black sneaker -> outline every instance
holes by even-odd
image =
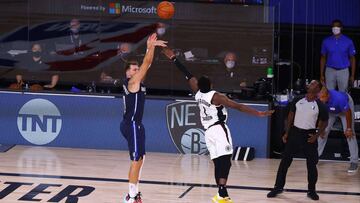
[[[277,196],[279,194],[283,192],[283,189],[275,188],[273,188],[267,195],[268,198],[272,198]]]
[[[317,195],[316,191],[310,191],[307,193],[307,197],[308,197],[313,200],[319,200],[319,196]]]

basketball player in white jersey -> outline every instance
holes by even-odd
[[[215,179],[218,186],[218,194],[213,197],[212,199],[214,203],[230,203],[234,202],[230,198],[227,191],[226,186],[227,181],[231,165],[231,157],[233,153],[231,134],[226,124],[227,116],[227,112],[226,107],[233,108],[242,112],[257,116],[269,116],[275,111],[258,111],[245,105],[235,102],[224,95],[211,89],[212,87],[211,82],[208,77],[203,76],[197,80],[175,56],[174,52],[168,48],[163,48],[163,52],[169,59],[173,61],[179,70],[183,72],[193,92],[196,93],[195,98],[198,103],[200,110],[201,123],[206,130],[205,133],[205,139],[208,150],[210,154],[210,158],[213,160],[215,168]]]

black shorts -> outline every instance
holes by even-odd
[[[123,121],[122,123],[121,121],[120,129],[123,136],[124,136],[128,143],[128,147],[130,156],[130,160],[137,161],[145,155],[145,131],[144,126],[140,123]]]

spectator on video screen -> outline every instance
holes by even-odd
[[[34,75],[36,75],[36,72],[46,71],[48,69],[48,65],[44,62],[44,59],[46,55],[45,52],[42,47],[39,43],[34,43],[31,48],[31,50],[28,54],[21,58],[18,67],[21,71],[21,73],[16,74],[16,80],[18,84],[24,84],[23,74],[26,70],[27,71],[29,76],[32,80],[36,79]],[[51,79],[51,83],[43,86],[45,88],[49,88],[51,89],[55,87],[59,79],[59,75],[55,74],[53,74]]]

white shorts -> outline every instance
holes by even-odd
[[[226,155],[233,154],[233,150],[231,134],[226,124],[222,125],[226,128],[227,134],[227,136],[223,126],[219,124],[213,126],[209,128],[205,131],[205,139],[208,150],[210,154],[210,158],[213,159],[217,158],[221,156]]]

